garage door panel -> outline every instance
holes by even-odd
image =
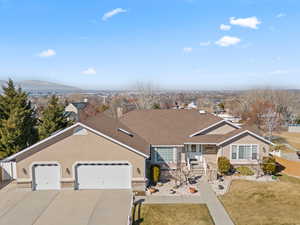
[[[60,166],[56,164],[39,164],[33,166],[33,189],[36,190],[53,190],[60,189]]]
[[[77,165],[76,169],[77,179],[77,185],[78,189],[127,189],[131,188],[131,167],[128,165],[124,165],[112,164],[108,165],[98,164],[92,164],[88,165],[84,164],[82,165]]]

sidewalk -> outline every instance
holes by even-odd
[[[206,203],[212,217],[215,223],[215,225],[234,225],[234,224],[221,203],[213,191],[211,187],[207,182],[202,180],[199,184],[199,190],[201,191],[203,200]]]

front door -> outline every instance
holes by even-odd
[[[198,161],[202,161],[202,145],[196,144],[190,144],[192,145],[188,145],[188,155],[190,159],[196,159]]]

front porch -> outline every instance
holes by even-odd
[[[184,145],[178,146],[152,146],[151,155],[151,164],[160,165],[161,171],[161,179],[168,179],[172,177],[172,172],[185,167],[190,171],[192,176],[201,176],[206,175],[210,181],[211,180],[216,179],[217,166],[218,148],[217,146],[212,144],[194,143],[185,143]]]
[[[191,143],[185,143],[184,146],[182,153],[182,162],[185,162],[190,169],[205,169],[203,170],[212,169],[216,169],[217,167],[217,161],[218,147],[215,145],[211,144]],[[207,171],[205,171],[206,175]]]

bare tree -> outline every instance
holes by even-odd
[[[107,113],[111,113],[110,114],[114,119],[118,120],[122,115],[121,116],[122,111],[123,107],[122,109],[123,99],[120,97],[116,97],[114,98],[110,101],[109,108],[109,112]]]
[[[285,90],[259,89],[255,89],[246,92],[239,97],[230,102],[230,104],[226,105],[234,115],[241,116],[242,120],[249,125],[253,125],[260,129],[266,128],[270,126],[271,121],[273,125],[277,124],[276,126],[289,124],[293,117],[293,113],[295,106],[295,95],[291,91]],[[272,110],[274,115],[277,117],[271,116],[270,110]],[[266,125],[267,122],[270,125]],[[269,128],[267,129],[269,133]]]
[[[281,124],[280,121],[280,117],[278,112],[275,111],[273,107],[269,107],[266,112],[263,116],[263,118],[262,118],[264,123],[265,129],[268,133],[269,140],[272,140],[273,134],[274,131],[278,129]]]
[[[176,168],[177,169],[171,170],[170,171],[171,177],[173,178],[176,183],[176,185],[180,186],[184,184],[187,185],[188,185],[189,180],[191,176],[191,172],[186,165],[181,164],[181,165]]]
[[[155,102],[155,90],[156,92],[157,88],[155,88],[153,84],[149,83],[137,83],[135,88],[138,94],[137,95],[137,101],[136,103],[137,109],[151,109],[153,106]],[[159,103],[159,98],[158,101]]]

